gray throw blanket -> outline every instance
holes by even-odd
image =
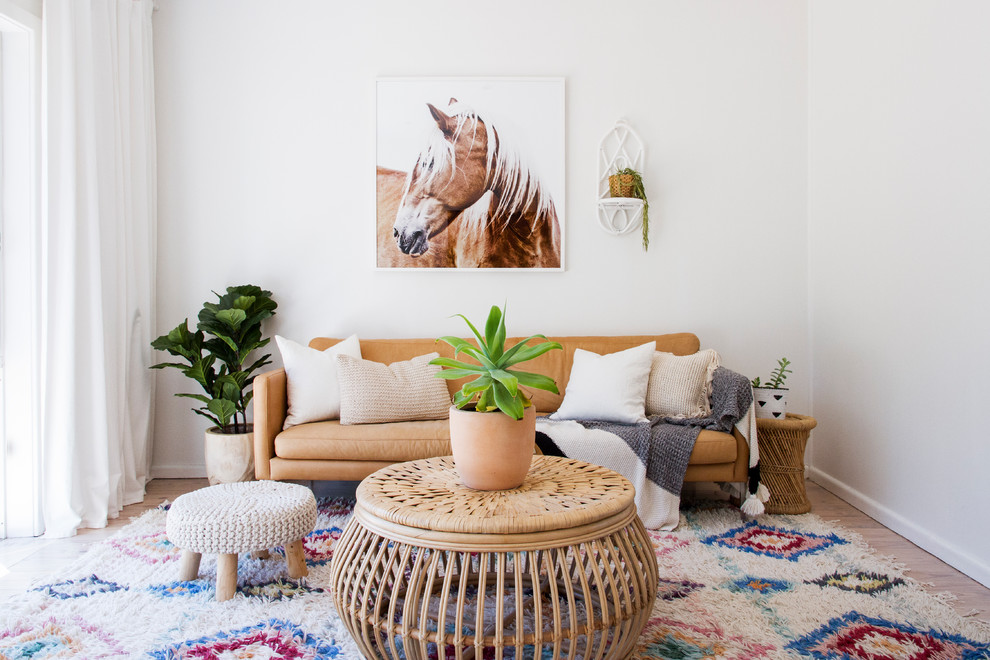
[[[752,404],[752,392],[748,378],[721,366],[714,372],[711,399],[712,413],[708,417],[685,419],[651,417],[647,422],[631,425],[594,421],[559,421],[540,419],[537,424],[537,442],[544,454],[561,455],[602,465],[619,472],[632,481],[637,490],[637,506],[646,527],[672,529],[678,522],[679,498],[690,456],[699,433],[705,429],[731,433],[735,424],[745,416]]]

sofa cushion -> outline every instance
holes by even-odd
[[[646,396],[646,414],[666,417],[683,418],[703,417],[711,414],[710,396],[713,376],[720,363],[719,354],[710,348],[688,356],[677,356],[670,353],[658,351],[654,353]]]
[[[317,350],[277,335],[275,339],[282,358],[287,379],[287,393],[288,411],[282,428],[288,428],[298,424],[335,418],[339,417],[341,401],[335,357],[340,354],[361,358],[360,342],[355,334],[324,350]]]
[[[338,419],[295,426],[280,433],[275,440],[275,455],[283,459],[377,461],[397,462],[450,455],[449,424],[447,420],[411,421],[372,425],[342,426]],[[715,431],[701,430],[690,458],[690,463],[699,465],[733,463],[737,458],[737,439],[732,435]]]
[[[629,424],[645,421],[645,396],[656,342],[649,342],[640,346],[605,355],[600,355],[580,349],[575,350],[568,385],[558,411],[550,417],[555,420],[594,420]]]
[[[341,390],[341,410],[340,419],[342,425],[370,424],[418,420],[446,419],[449,415],[450,399],[445,382],[436,376],[441,370],[441,366],[429,364],[440,354],[433,352],[405,361],[386,364],[341,355],[336,358]]]
[[[425,458],[450,455],[449,422],[445,420],[410,421],[365,425],[341,425],[339,420],[312,423],[293,427],[278,434],[275,439],[275,455],[285,459],[310,459],[400,462]]]
[[[689,463],[698,465],[707,464],[719,464],[732,463],[736,460],[738,451],[737,440],[734,435],[710,430],[702,430],[699,434],[690,457]]]

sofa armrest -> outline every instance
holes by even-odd
[[[253,385],[254,433],[254,449],[255,475],[258,480],[271,479],[271,459],[275,457],[275,437],[282,429],[287,413],[287,381],[284,369],[278,369],[260,374],[254,378]]]

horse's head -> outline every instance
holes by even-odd
[[[479,200],[485,192],[496,141],[494,133],[478,116],[451,98],[447,114],[431,104],[427,104],[436,125],[432,132],[427,146],[420,154],[408,178],[406,189],[398,210],[393,230],[393,234],[401,251],[412,256],[422,255],[429,250],[431,238],[443,231],[459,214]]]

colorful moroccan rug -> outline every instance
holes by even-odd
[[[944,596],[930,595],[891,561],[878,557],[856,535],[833,527],[814,515],[742,518],[738,510],[720,503],[701,503],[681,511],[681,525],[676,531],[652,533],[660,569],[659,596],[638,648],[640,658],[783,658],[936,660],[990,658],[990,625],[957,615]],[[304,541],[311,575],[301,582],[288,579],[283,557],[258,560],[240,557],[238,594],[227,602],[214,601],[215,557],[203,556],[200,580],[177,582],[179,551],[165,538],[165,508],[146,513],[79,559],[69,570],[0,605],[0,659],[83,657],[214,658],[361,658],[336,614],[327,587],[331,554],[350,512],[350,500],[321,501],[317,529]]]

